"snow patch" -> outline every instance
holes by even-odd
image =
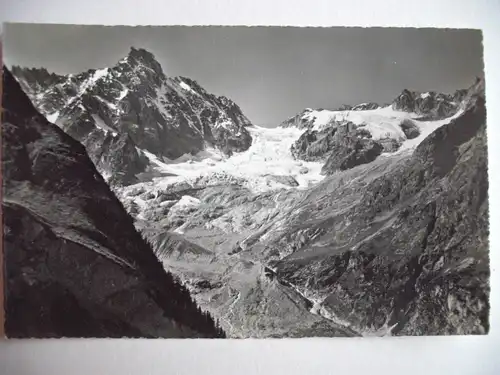
[[[59,116],[59,111],[58,111],[56,112],[55,112],[46,116],[46,119],[51,123],[55,123],[57,120]]]
[[[142,153],[146,156],[151,163],[160,169],[166,169],[167,166],[168,165],[163,162],[155,155],[143,149],[136,147],[136,150],[139,154]]]
[[[187,223],[184,224],[174,230],[173,232],[179,234],[184,234],[187,224]]]
[[[94,84],[99,80],[108,74],[108,68],[103,68],[105,69],[100,69],[96,70],[92,77],[89,80],[88,86],[89,84],[89,86]]]
[[[104,180],[108,181],[111,178],[112,174],[108,171],[103,171],[102,174],[101,174],[104,179]]]
[[[221,127],[225,129],[230,129],[234,126],[233,125],[232,121],[228,118],[223,118],[223,119],[219,121],[219,119],[214,125],[214,127],[217,128]],[[237,133],[236,136],[238,135]]]
[[[120,93],[118,97],[118,101],[120,101],[127,95],[129,91],[128,88],[125,87]]]
[[[95,99],[96,98],[108,106],[111,110],[116,111],[117,109],[117,108],[116,104],[114,104],[97,95],[95,95]]]
[[[190,86],[183,81],[180,81],[179,85],[184,89],[187,91],[194,92],[195,92]]]

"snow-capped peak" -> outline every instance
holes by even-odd
[[[185,154],[194,154],[201,151],[208,145],[219,149],[228,154],[245,150],[251,145],[251,136],[245,128],[251,124],[238,106],[230,99],[209,93],[194,80],[186,77],[165,77],[161,66],[152,53],[144,49],[132,47],[127,55],[111,67],[90,70],[71,76],[52,75],[42,69],[32,72],[22,68],[17,69],[18,75],[38,108],[46,117],[76,138],[81,141],[98,156],[102,153],[99,149],[100,141],[91,134],[96,130],[105,135],[109,133],[118,136],[128,134],[132,137],[123,145],[128,147],[135,142],[138,148],[149,152],[160,159],[175,159]],[[108,143],[102,143],[102,147],[108,147]],[[141,160],[134,165],[143,165]],[[99,160],[107,159],[99,156]]]

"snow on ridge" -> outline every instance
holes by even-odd
[[[442,120],[424,121],[417,119],[421,116],[415,113],[407,112],[393,109],[391,105],[369,110],[358,111],[352,110],[340,110],[336,111],[328,110],[310,110],[306,109],[302,119],[306,120],[312,124],[311,130],[320,131],[327,127],[335,127],[338,123],[342,123],[348,121],[356,125],[358,128],[367,130],[371,135],[373,140],[391,138],[403,143],[399,150],[391,154],[397,154],[413,149],[427,137],[428,135],[441,126],[447,124],[462,113],[461,111],[450,117]],[[400,125],[404,119],[411,119],[419,129],[420,135],[414,139],[408,140]],[[428,92],[421,95],[427,94],[428,96],[432,95]]]
[[[423,100],[424,99],[430,96],[430,93],[429,92],[425,92],[425,93],[420,94],[420,96]]]
[[[97,81],[108,74],[109,70],[109,68],[105,68],[103,69],[99,69],[94,72],[91,77],[90,77],[80,85],[79,89],[77,94],[69,99],[62,108],[67,108],[69,107],[76,101],[89,89],[93,87]]]
[[[185,95],[187,90],[182,89],[179,82],[183,82],[177,77],[173,78],[167,78],[165,83],[163,83],[159,90],[157,88],[157,98],[155,99],[160,105],[160,109],[163,115],[167,118],[171,117],[170,116],[164,104],[162,103],[161,98],[164,98],[167,92],[171,91],[175,91],[178,95],[181,100],[189,107],[198,118],[201,121],[199,117],[199,112],[194,109],[191,103],[191,99]],[[201,134],[203,132],[198,127],[194,125],[191,119],[188,119],[189,126],[195,131]],[[190,88],[190,92],[200,96],[200,94]],[[205,103],[210,106],[212,106],[211,102],[206,101]],[[178,124],[174,124],[174,126],[178,127]]]

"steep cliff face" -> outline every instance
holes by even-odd
[[[2,121],[2,164],[3,194],[2,201],[4,237],[6,334],[10,337],[218,337],[225,336],[207,313],[203,313],[192,300],[187,290],[165,271],[148,244],[135,229],[133,221],[96,169],[83,146],[39,114],[9,71],[4,68],[3,75]]]
[[[337,322],[341,322],[360,333],[381,332],[404,335],[449,334],[483,334],[489,331],[488,195],[486,117],[483,87],[481,83],[468,90],[462,106],[463,113],[431,134],[409,155],[380,159],[325,180],[311,191],[303,201],[293,209],[294,214],[286,224],[275,231],[270,227],[266,252],[286,249],[285,255],[269,262],[278,277],[305,291],[318,303],[317,311]]]
[[[308,161],[325,161],[322,171],[323,174],[331,174],[337,171],[349,169],[361,164],[365,164],[374,160],[385,150],[382,142],[372,140],[370,133],[364,131],[351,122],[346,122],[319,131],[313,130],[306,130],[295,143],[291,146],[291,153],[296,159]]]
[[[236,103],[225,97],[210,94],[195,81],[185,77],[167,77],[153,54],[143,49],[131,48],[130,53],[111,68],[94,69],[75,75],[60,76],[41,69],[12,68],[14,74],[41,113],[85,146],[91,158],[103,175],[110,178],[112,182],[126,185],[138,182],[138,175],[151,169],[151,155],[161,160],[177,158],[185,154],[194,154],[204,149],[208,145],[219,149],[228,155],[248,149],[252,140],[247,128],[252,125]],[[118,149],[129,162],[121,163],[113,156]]]

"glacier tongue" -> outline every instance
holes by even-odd
[[[227,159],[219,150],[209,148],[195,155],[185,155],[173,161],[164,163],[155,160],[156,164],[161,171],[170,175],[155,179],[155,186],[164,187],[183,181],[194,183],[203,179],[209,184],[211,182],[236,180],[242,182],[243,186],[257,193],[277,189],[291,187],[284,179],[272,178],[274,176],[291,177],[297,181],[299,188],[306,188],[312,184],[320,181],[325,177],[320,174],[322,162],[305,162],[295,160],[289,151],[293,142],[300,136],[303,131],[295,128],[276,128],[272,129],[255,126],[248,129],[252,136],[253,140],[251,147],[246,151],[235,154]]]

